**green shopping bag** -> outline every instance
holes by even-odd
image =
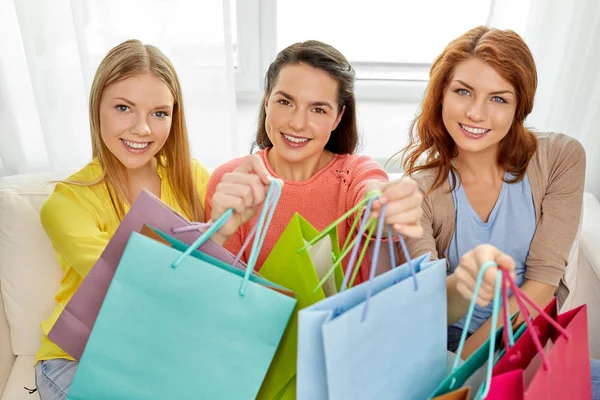
[[[251,273],[272,214],[273,206],[267,218],[265,206],[258,221],[258,231],[246,272],[194,250],[225,223],[231,213],[231,209],[190,247],[159,231],[171,246],[137,233],[131,235],[108,291],[84,352],[68,396],[71,400],[118,399],[174,399],[191,398],[214,399],[254,399],[265,376],[297,300],[271,288],[272,284]],[[265,202],[270,203],[271,189]]]
[[[296,371],[297,349],[298,311],[318,302],[339,291],[343,278],[341,260],[352,248],[351,238],[357,224],[354,224],[341,252],[337,234],[337,225],[362,208],[371,197],[366,198],[321,232],[319,232],[298,213],[294,215],[261,268],[260,275],[271,282],[289,289],[296,294],[297,304],[257,398],[266,400],[277,399],[296,399],[296,384],[295,379]],[[333,275],[325,276],[333,270]]]
[[[333,258],[337,259],[340,253],[336,230],[332,229],[317,245],[321,247],[313,259],[309,251],[299,251],[309,242],[319,235],[319,232],[302,217],[297,212],[288,224],[261,268],[260,275],[271,282],[287,288],[296,293],[297,303],[297,310],[320,301],[326,297],[323,289],[315,290],[320,280],[317,271],[322,265],[326,272],[333,264]],[[265,399],[284,398],[282,392],[289,392],[295,396],[295,385],[291,383],[296,370],[297,332],[297,311],[292,316],[259,394],[258,399]],[[338,290],[343,280],[342,268],[337,268],[335,274],[335,285]],[[327,254],[329,247],[331,251]]]

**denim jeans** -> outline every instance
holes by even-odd
[[[600,360],[592,359],[591,362],[591,369],[592,391],[592,400],[600,400]]]
[[[36,379],[36,383],[41,400],[64,400],[72,383],[78,365],[76,362],[64,359],[53,359],[55,360],[41,361],[35,367]],[[600,400],[600,360],[591,359],[591,366],[592,393],[592,400]],[[448,347],[450,347],[450,333],[452,333],[453,345],[457,347],[460,339],[460,329],[449,327],[449,338]],[[449,365],[451,365],[451,358],[449,355]]]
[[[460,341],[463,329],[452,325],[447,327],[447,350],[454,353],[457,351]],[[467,334],[467,340],[471,335],[472,334]]]
[[[64,359],[55,359],[38,362],[35,367],[36,384],[41,400],[64,400],[68,392],[74,377],[78,365],[76,362]]]

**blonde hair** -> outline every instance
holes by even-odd
[[[104,90],[111,84],[139,74],[150,73],[162,81],[169,87],[174,99],[170,134],[163,147],[156,156],[157,162],[166,167],[167,176],[179,205],[193,221],[204,221],[204,212],[194,182],[191,158],[180,83],[172,63],[157,47],[145,45],[138,40],[128,40],[113,48],[104,58],[97,69],[90,92],[89,105],[89,115],[93,157],[98,159],[103,171],[102,175],[98,180],[84,184],[91,185],[106,183],[112,203],[120,217],[124,216],[123,204],[127,199],[127,177],[125,168],[121,163],[110,151],[102,139],[100,123],[100,103]]]

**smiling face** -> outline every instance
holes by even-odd
[[[330,138],[331,132],[335,130],[341,119],[344,111],[339,112],[338,95],[338,83],[325,71],[301,63],[286,66],[282,68],[270,94],[264,104],[266,116],[265,127],[268,136],[273,146],[269,154],[277,159],[277,163],[296,164],[320,160],[325,153],[324,149]]]
[[[502,78],[494,68],[477,58],[472,58],[456,65],[453,75],[448,86],[445,90],[442,105],[442,118],[446,129],[454,140],[460,154],[471,153],[478,153],[486,151],[497,151],[499,143],[509,132],[515,116],[517,100],[513,86]]]
[[[173,95],[166,84],[152,74],[147,73],[133,76],[122,80],[110,85],[103,91],[100,103],[100,128],[102,140],[113,155],[128,169],[136,169],[146,166],[162,148],[170,134],[174,101]]]

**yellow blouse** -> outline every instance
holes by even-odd
[[[46,336],[87,274],[101,255],[120,223],[118,215],[112,204],[106,185],[83,186],[71,184],[57,183],[53,193],[47,199],[41,208],[40,219],[46,233],[50,239],[57,254],[61,268],[65,271],[59,290],[55,298],[58,304],[50,317],[40,324],[43,332],[41,347],[36,355],[36,361],[60,358],[74,360]],[[159,164],[158,173],[161,179],[161,200],[183,216],[190,218],[181,208],[177,202],[164,167]],[[103,172],[97,158],[82,169],[68,178],[67,181],[90,182],[99,178]],[[192,161],[193,175],[199,197],[204,204],[209,175],[208,170],[195,160]],[[128,211],[130,206],[124,205],[124,212]]]

